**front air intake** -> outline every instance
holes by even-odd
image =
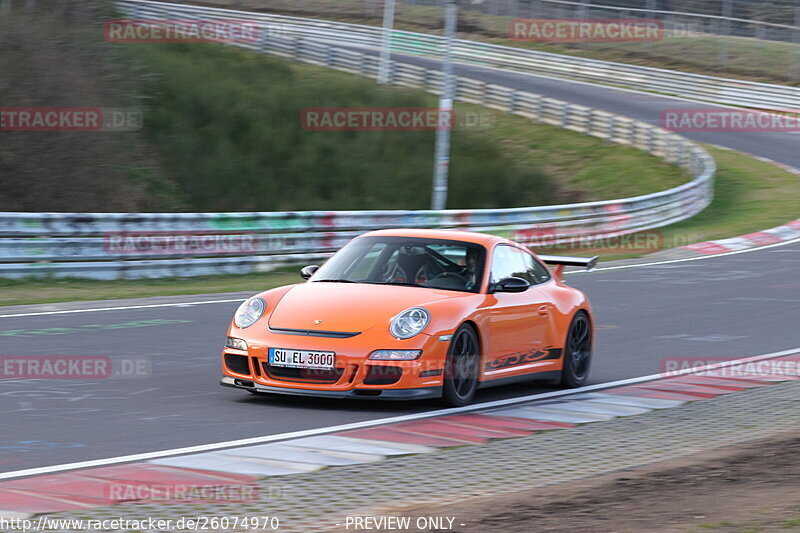
[[[247,357],[240,355],[226,353],[224,357],[225,365],[230,372],[246,375],[250,375],[250,371]]]

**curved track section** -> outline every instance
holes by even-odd
[[[730,107],[630,90],[615,88],[587,83],[521,73],[498,69],[456,64],[454,70],[456,75],[479,79],[511,88],[530,92],[613,113],[659,126],[661,113],[666,110],[680,108],[730,110]],[[682,136],[695,141],[716,145],[771,159],[789,166],[800,167],[800,154],[797,149],[798,139],[795,134],[779,132],[718,131],[714,132],[680,132]],[[441,67],[441,61],[412,56],[391,54],[394,61],[430,67]]]
[[[219,349],[236,301],[214,303],[144,307],[68,313],[0,317],[0,332],[4,355],[68,355],[109,356],[115,363],[146,361],[143,376],[95,380],[5,380],[0,385],[3,407],[0,423],[6,429],[0,447],[0,472],[275,434],[388,417],[440,408],[434,403],[335,402],[291,397],[256,397],[216,386],[219,376]],[[793,324],[800,306],[798,268],[800,242],[753,252],[698,260],[570,275],[570,282],[591,294],[598,319],[598,348],[591,383],[599,383],[660,372],[664,360],[696,357],[733,359],[777,351],[800,345],[800,338]],[[476,400],[480,402],[529,394],[545,388],[532,384],[483,390]],[[16,308],[4,315],[19,315],[43,310]],[[202,298],[176,300],[189,304]],[[226,300],[219,296],[202,300]]]
[[[6,428],[0,441],[0,472],[309,429],[436,409],[433,403],[334,402],[290,397],[256,397],[216,386],[219,375],[219,350],[238,295],[176,299],[188,303],[200,300],[228,300],[200,305],[182,305],[142,302],[121,308],[94,311],[82,304],[83,313],[58,313],[64,306],[6,309],[0,315],[1,355],[106,355],[116,362],[144,362],[144,377],[90,381],[48,380],[5,380],[0,383],[0,426]],[[663,359],[689,357],[734,359],[800,346],[796,323],[800,301],[800,242],[740,254],[574,275],[568,281],[590,294],[598,318],[598,350],[591,383],[598,383],[660,372]],[[657,123],[661,109],[703,105],[671,98],[490,69],[457,66],[458,73]],[[766,157],[787,165],[800,166],[796,138],[784,133],[744,133],[688,134],[692,138]],[[481,391],[478,402],[529,394],[542,388],[532,384]],[[432,65],[437,62],[396,55],[395,60]],[[97,308],[113,307],[104,301]]]

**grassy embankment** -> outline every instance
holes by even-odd
[[[669,246],[739,235],[772,227],[798,217],[800,213],[800,178],[779,168],[734,152],[711,149],[719,165],[716,196],[711,206],[694,218],[664,229],[665,244]],[[222,276],[198,278],[101,282],[80,280],[44,281],[0,281],[0,305],[172,295],[244,291],[255,292],[269,288],[300,281],[295,269],[285,269],[277,272],[236,276]]]
[[[161,173],[151,175],[146,167],[130,166],[137,178],[152,185],[168,174],[170,186],[159,189],[162,196],[184,209],[231,210],[317,208],[427,207],[429,197],[433,138],[432,132],[307,132],[300,127],[299,115],[304,107],[432,107],[435,97],[407,89],[377,87],[372,81],[315,67],[297,65],[217,46],[150,46],[127,47],[116,52],[116,61],[133,63],[139,91],[146,104],[144,139],[158,150]],[[634,149],[613,146],[599,140],[494,112],[491,127],[454,131],[450,207],[484,207],[528,205],[620,197],[665,189],[687,179],[675,168]],[[666,242],[680,244],[756,231],[795,218],[800,210],[800,180],[781,169],[732,152],[712,150],[720,165],[715,201],[710,208],[693,219],[665,230]],[[0,282],[0,305],[43,302],[255,290],[296,280],[295,274],[281,272],[269,274],[186,279],[106,282],[63,280]],[[483,112],[480,108],[465,105],[460,111]]]

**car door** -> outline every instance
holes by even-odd
[[[493,251],[490,270],[490,282],[495,283],[506,277],[514,276],[528,280],[532,286],[523,292],[515,293],[498,292],[487,295],[489,311],[488,330],[488,352],[484,358],[484,379],[504,378],[539,370],[550,370],[555,366],[547,350],[550,306],[544,293],[536,286],[549,280],[549,274],[545,268],[543,273],[538,269],[538,265],[532,255],[511,245],[500,244]]]

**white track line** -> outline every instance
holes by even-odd
[[[644,376],[567,390],[549,392],[455,408],[437,410],[413,414],[307,430],[201,445],[95,460],[79,462],[0,473],[0,480],[45,474],[132,462],[144,461],[158,458],[217,450],[272,442],[373,427],[383,425],[475,411],[482,411],[526,402],[560,397],[652,381],[665,378],[662,373]],[[737,359],[700,367],[671,372],[668,377],[674,377],[702,372],[744,363],[761,361],[800,353],[800,347],[793,349]]]
[[[792,240],[747,249],[721,253],[678,259],[661,261],[648,263],[643,263],[615,266],[597,268],[587,272],[592,272],[616,270],[641,267],[654,266],[684,262],[694,261],[706,259],[716,258],[758,251],[800,242],[800,237]],[[588,271],[574,271],[569,274],[580,273],[585,273]]]
[[[111,307],[56,311],[46,311],[0,315],[0,318],[10,318],[93,312],[102,312],[139,309],[171,307],[180,307],[197,305],[241,302],[245,299],[225,299],[217,300],[193,302],[182,302],[159,304],[142,305]],[[716,254],[646,263],[596,268],[589,272],[595,272],[654,266],[708,259],[759,251],[800,242],[800,238],[787,241],[748,249]],[[585,271],[572,271],[567,274],[588,273]]]
[[[124,306],[101,308],[78,309],[74,310],[48,311],[24,313],[0,315],[0,318],[10,318],[49,315],[68,314],[92,312],[97,312],[140,309],[170,307],[179,307],[223,303],[241,302],[245,299],[226,299],[222,300],[201,301],[187,302],[183,302],[159,304],[148,304],[129,306]]]

